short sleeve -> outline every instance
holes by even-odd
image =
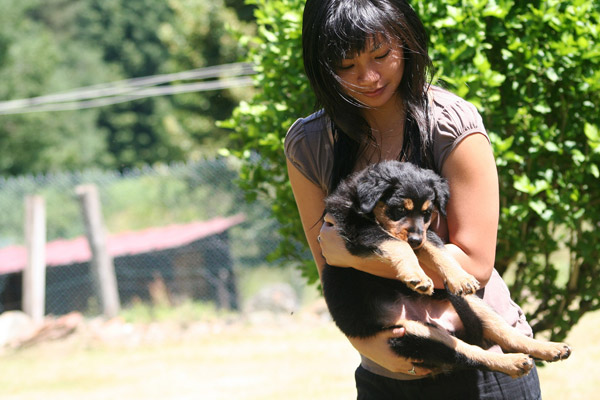
[[[284,150],[286,158],[308,179],[327,192],[328,185],[333,164],[333,150],[331,133],[328,128],[327,119],[322,111],[305,118],[300,118],[289,128],[284,141]]]
[[[482,134],[489,140],[482,118],[474,105],[451,93],[438,88],[434,92],[432,130],[434,147],[433,145],[434,156],[437,172],[441,170],[447,158],[460,142],[470,135],[476,133]]]

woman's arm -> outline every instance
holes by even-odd
[[[447,206],[447,221],[449,242],[446,246],[465,271],[473,275],[480,283],[483,288],[488,281],[494,268],[499,212],[499,192],[498,177],[492,149],[486,137],[481,134],[472,134],[466,138],[451,152],[442,168],[442,175],[447,179],[450,186],[450,199]]]
[[[322,189],[308,179],[287,159],[287,165],[288,175],[298,210],[305,235],[310,249],[317,266],[320,278],[326,260],[322,256],[320,246],[317,239],[321,228],[324,209],[324,200],[326,196]]]

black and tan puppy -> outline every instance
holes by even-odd
[[[456,368],[475,368],[499,371],[514,377],[526,375],[534,366],[533,358],[548,361],[555,361],[567,358],[572,350],[563,343],[543,342],[525,336],[509,325],[474,293],[480,287],[476,279],[464,271],[446,251],[441,239],[428,228],[434,213],[444,215],[449,193],[447,182],[433,171],[421,169],[409,163],[386,161],[368,167],[342,181],[334,193],[326,198],[326,211],[336,219],[336,227],[352,254],[364,257],[377,257],[387,260],[397,271],[397,280],[385,279],[350,268],[340,268],[326,265],[322,274],[324,296],[333,319],[342,332],[349,337],[370,337],[381,331],[401,326],[405,328],[405,336],[390,340],[390,347],[400,356],[423,361],[420,365],[439,371],[446,371]],[[430,323],[399,318],[401,304],[417,296],[430,296],[451,302],[464,325],[464,330],[455,336]],[[433,283],[420,267],[419,259],[435,267],[446,283],[446,290],[434,290]],[[495,343],[508,353],[503,354],[484,350]]]

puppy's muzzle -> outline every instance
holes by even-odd
[[[424,239],[423,232],[421,231],[417,231],[419,232],[408,232],[407,239],[407,241],[413,250],[417,250],[419,248],[423,245]]]

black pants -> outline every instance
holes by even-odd
[[[541,394],[538,376],[535,368],[525,377],[514,379],[502,373],[473,370],[465,370],[443,375],[427,378],[407,381],[397,380],[374,374],[359,366],[355,374],[358,396],[358,400],[401,400],[405,399],[416,400],[420,399],[427,400],[476,400],[480,399],[493,400],[541,400]]]

